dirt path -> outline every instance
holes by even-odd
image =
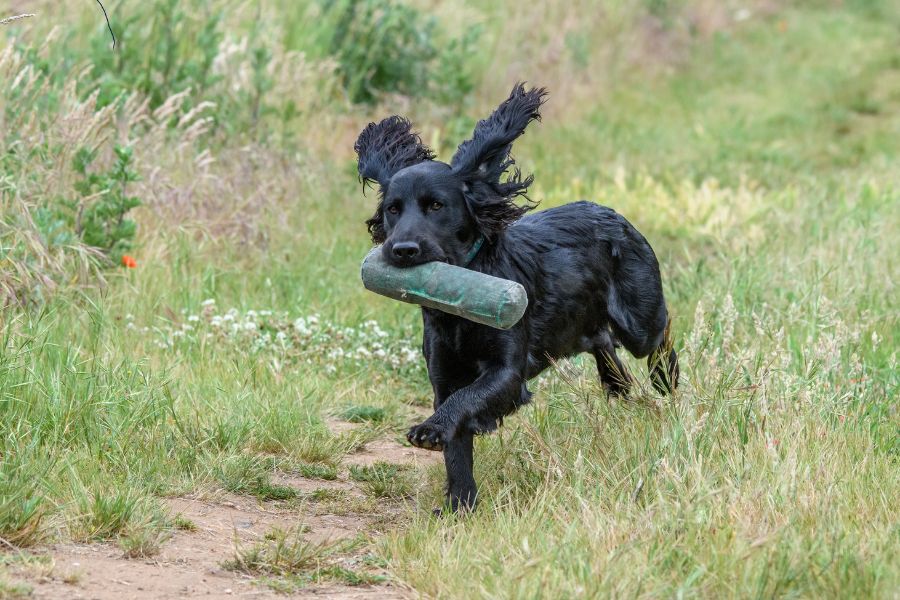
[[[333,542],[371,533],[378,520],[386,515],[354,512],[353,501],[365,502],[366,497],[358,485],[346,476],[350,465],[369,465],[377,461],[423,466],[440,460],[440,455],[404,447],[394,440],[383,438],[369,443],[359,452],[345,457],[339,479],[334,481],[315,480],[292,475],[273,478],[274,482],[293,487],[303,496],[321,490],[334,490],[339,501],[315,502],[303,506],[281,507],[276,502],[262,503],[251,497],[220,493],[205,497],[180,497],[167,500],[172,515],[180,515],[195,525],[194,531],[177,530],[163,545],[159,553],[151,558],[127,559],[116,544],[82,544],[62,543],[39,549],[37,554],[52,557],[51,567],[14,569],[12,573],[32,586],[34,599],[147,600],[169,598],[274,598],[390,599],[412,597],[412,592],[390,584],[352,586],[339,584],[313,585],[286,594],[277,592],[252,577],[223,568],[223,562],[233,558],[237,547],[248,548],[276,528],[287,530],[303,524],[303,537],[313,542]],[[352,554],[340,557],[341,565],[352,569],[361,558]],[[335,423],[335,429],[346,429],[347,424]]]

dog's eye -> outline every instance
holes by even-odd
[[[440,210],[443,206],[442,202],[437,201],[433,201],[429,206],[429,210],[431,211],[435,211]]]
[[[400,211],[398,206],[396,205],[391,205],[386,208],[387,212],[393,215],[399,214]]]

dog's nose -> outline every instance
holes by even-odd
[[[399,259],[403,259],[407,260],[416,257],[421,252],[418,244],[414,242],[398,242],[393,245],[391,250],[394,256]]]

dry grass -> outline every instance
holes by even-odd
[[[289,493],[269,480],[279,469],[328,480],[348,476],[341,461],[380,434],[399,437],[432,393],[414,351],[421,329],[414,309],[367,294],[358,283],[358,263],[368,245],[363,224],[374,198],[361,196],[353,168],[353,142],[362,125],[390,113],[408,113],[445,157],[518,78],[549,86],[553,94],[544,122],[530,130],[515,151],[523,170],[537,173],[532,195],[546,208],[584,197],[615,207],[649,237],[663,266],[675,344],[681,353],[683,386],[671,402],[641,388],[629,401],[607,402],[595,380],[591,360],[573,359],[532,383],[536,401],[476,448],[482,508],[466,519],[430,519],[442,496],[442,469],[354,469],[373,496],[414,497],[415,510],[392,521],[377,558],[392,578],[430,597],[762,596],[893,597],[898,586],[897,498],[897,212],[898,59],[890,14],[877,4],[828,9],[698,0],[685,2],[543,4],[525,9],[509,3],[421,3],[453,31],[478,22],[485,26],[478,90],[456,107],[390,96],[374,107],[353,106],[342,93],[333,61],[283,44],[318,14],[312,2],[286,12],[287,2],[230,4],[212,58],[217,84],[207,96],[192,88],[152,99],[134,89],[104,107],[101,94],[78,85],[89,80],[91,31],[99,35],[95,6],[73,7],[62,30],[57,2],[35,3],[42,17],[3,28],[19,40],[0,48],[0,246],[1,339],[0,380],[3,536],[20,545],[52,538],[114,538],[132,556],[150,556],[165,542],[167,528],[153,507],[155,497],[223,487],[278,502]],[[109,167],[114,143],[132,145],[140,180],[128,189],[139,196],[137,270],[99,270],[94,250],[75,244],[49,245],[39,207],[73,195],[73,159],[80,148],[99,148],[98,168]],[[237,551],[233,569],[299,582],[354,579],[329,546],[311,543],[298,529]],[[320,490],[304,510],[375,513],[383,500]],[[251,97],[262,75],[272,81],[266,97],[278,108],[292,100],[298,115],[222,113]],[[350,405],[390,418],[338,436],[323,421]],[[255,22],[264,25],[271,61],[254,72]],[[224,5],[211,3],[188,14],[190,27]],[[81,58],[61,68],[60,47]],[[409,353],[392,363],[385,348]]]

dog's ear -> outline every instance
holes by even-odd
[[[384,190],[393,174],[404,168],[428,160],[432,160],[435,156],[431,149],[424,145],[418,134],[412,131],[412,125],[407,119],[397,116],[391,116],[378,123],[370,123],[360,134],[354,146],[358,159],[358,170],[360,178],[364,185],[376,181]]]
[[[510,95],[487,119],[479,121],[474,130],[472,138],[460,144],[451,162],[452,169],[466,182],[483,182],[488,184],[504,197],[523,194],[532,180],[531,176],[522,181],[519,171],[515,170],[507,182],[500,183],[500,179],[510,166],[515,164],[510,154],[513,141],[523,134],[528,124],[534,120],[540,120],[540,108],[546,99],[547,93],[545,88],[534,88],[526,90],[524,84],[519,83],[514,86]]]
[[[468,206],[483,235],[489,238],[519,218],[535,204],[515,205],[515,197],[525,195],[533,180],[533,175],[523,179],[518,168],[514,168],[505,181],[501,182],[501,177],[516,163],[510,155],[512,143],[523,134],[528,124],[534,120],[540,120],[540,108],[547,98],[546,88],[534,88],[526,90],[524,84],[519,83],[514,86],[510,95],[487,119],[479,121],[471,139],[460,144],[451,162],[452,169],[465,183],[464,191]]]
[[[373,242],[377,244],[385,242],[383,203],[383,195],[392,176],[403,168],[432,159],[436,156],[422,141],[418,134],[412,131],[412,125],[408,120],[398,116],[391,116],[378,123],[370,123],[360,134],[354,146],[358,159],[358,173],[364,188],[368,184],[376,181],[379,185],[381,198],[372,217],[366,223]]]

